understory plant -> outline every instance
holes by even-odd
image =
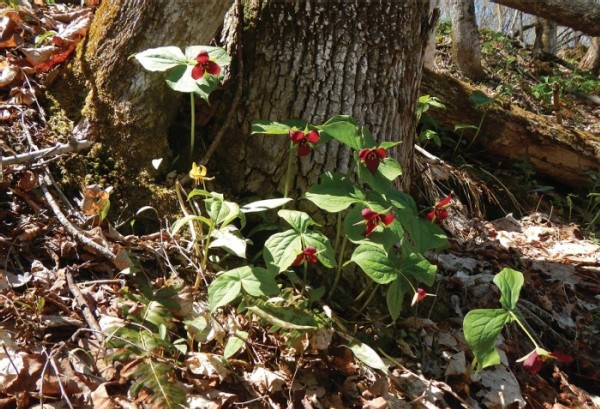
[[[283,197],[260,200],[242,205],[226,199],[223,194],[208,190],[204,182],[210,179],[207,167],[193,163],[189,175],[196,185],[188,193],[178,182],[175,187],[183,214],[169,229],[175,238],[187,229],[189,261],[196,271],[193,293],[207,290],[209,312],[214,313],[227,306],[237,306],[237,312],[264,323],[291,338],[335,327],[356,357],[372,367],[387,372],[387,367],[375,351],[352,336],[328,305],[334,296],[354,297],[340,287],[345,268],[349,275],[362,272],[371,284],[353,299],[364,309],[378,292],[384,291],[389,320],[392,324],[399,318],[405,305],[414,304],[431,295],[424,288],[434,284],[437,268],[425,258],[425,252],[440,250],[449,244],[438,222],[449,216],[452,195],[443,198],[421,217],[412,196],[394,188],[402,172],[401,165],[393,156],[396,141],[377,142],[368,129],[349,116],[338,114],[320,125],[302,121],[254,121],[251,133],[286,138],[289,148],[283,186]],[[134,396],[144,388],[152,391],[160,406],[181,407],[185,405],[185,395],[176,381],[175,368],[181,367],[181,358],[194,349],[193,332],[205,328],[192,320],[186,323],[187,335],[173,324],[180,306],[175,297],[179,290],[171,285],[154,290],[137,266],[128,270],[142,290],[139,296],[124,290],[120,312],[126,323],[113,328],[106,343],[112,350],[109,359],[127,362],[124,374],[134,382],[130,391]],[[183,52],[178,47],[163,47],[144,51],[134,56],[149,71],[168,71],[166,81],[173,90],[191,93],[192,124],[191,153],[194,145],[194,93],[206,100],[219,83],[223,69],[231,60],[222,48],[192,45]],[[298,161],[310,160],[314,150],[326,143],[338,143],[350,149],[348,172],[326,172],[296,200],[290,197]],[[232,357],[243,348],[249,335],[238,328],[223,339],[224,357]],[[273,231],[257,254],[248,254],[249,239],[257,231]],[[246,218],[252,213],[263,213],[266,219],[277,217],[277,225],[257,226],[249,232]],[[427,97],[420,109],[420,116],[431,106],[442,107],[437,100]],[[314,205],[310,214],[295,207],[300,200]],[[320,226],[313,216],[320,212],[319,220],[335,220],[335,226]]]
[[[533,344],[534,349],[516,362],[522,362],[525,369],[534,374],[540,370],[545,361],[555,359],[568,364],[574,360],[571,356],[556,352],[550,352],[543,348],[526,327],[525,322],[517,308],[517,304],[524,281],[523,273],[509,268],[505,268],[494,277],[493,281],[500,290],[500,304],[502,308],[496,309],[478,309],[470,311],[465,317],[463,323],[465,338],[472,350],[474,355],[473,365],[479,370],[491,366],[500,364],[501,360],[496,345],[497,339],[505,325],[515,323]]]

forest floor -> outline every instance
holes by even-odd
[[[60,180],[54,181],[56,162],[73,153],[51,151],[40,157],[31,153],[66,142],[53,131],[53,118],[40,98],[49,82],[64,69],[72,52],[85,33],[93,16],[87,8],[56,6],[2,8],[4,18],[0,26],[0,155],[0,408],[103,408],[176,407],[166,398],[183,390],[186,408],[252,407],[347,408],[475,408],[528,407],[539,408],[600,408],[600,225],[600,175],[590,175],[590,186],[576,192],[557,191],[548,195],[547,182],[540,182],[526,162],[507,169],[489,169],[499,181],[513,179],[521,190],[511,196],[509,182],[493,196],[512,199],[518,217],[505,213],[493,220],[474,216],[457,199],[450,210],[452,216],[441,222],[451,242],[449,249],[429,257],[438,267],[438,278],[431,292],[437,294],[408,309],[395,325],[375,306],[364,309],[331,304],[337,327],[293,339],[267,328],[230,308],[210,315],[204,295],[193,294],[190,285],[175,281],[172,273],[192,256],[179,239],[165,230],[145,235],[125,235],[97,216],[109,194],[103,189],[83,187],[80,199],[64,197]],[[566,124],[600,135],[600,107],[585,96],[599,94],[600,82],[570,68],[568,58],[541,62],[514,40],[483,31],[483,53],[487,79],[476,85],[490,95],[542,115],[553,116],[550,100],[552,82],[561,81]],[[517,328],[507,327],[498,343],[502,364],[475,373],[471,365],[473,357],[462,332],[463,315],[476,308],[498,308],[499,292],[491,280],[505,266],[523,272],[525,281],[518,307],[538,342],[548,350],[572,355],[571,364],[550,360],[534,375],[516,361],[534,348]],[[123,317],[136,311],[168,317],[180,331],[148,335],[142,329],[127,340],[136,348],[110,349],[109,328],[130,325]],[[388,370],[373,369],[373,355],[358,359],[346,345],[349,338],[363,341],[379,353]],[[448,35],[439,35],[437,70],[459,77],[448,58]],[[132,277],[129,261],[118,259],[126,248],[150,277]],[[245,335],[229,359],[223,358],[233,333]],[[442,146],[456,146],[456,135],[442,134]],[[178,307],[169,316],[166,309],[174,301]],[[443,158],[443,147],[433,152]],[[141,278],[148,288],[137,287]]]

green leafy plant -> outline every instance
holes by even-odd
[[[532,373],[537,373],[541,368],[544,361],[548,359],[557,359],[568,364],[573,360],[570,356],[554,352],[549,352],[542,348],[524,324],[524,320],[517,309],[517,304],[524,281],[523,273],[509,268],[505,268],[495,276],[493,281],[500,290],[500,303],[502,308],[496,309],[478,309],[470,311],[465,317],[463,323],[463,328],[466,340],[473,352],[475,366],[478,371],[490,366],[500,364],[500,356],[496,347],[497,338],[506,324],[516,323],[531,341],[534,346],[534,350],[516,362],[522,362],[525,368]]]
[[[185,52],[177,47],[171,46],[148,49],[132,56],[148,71],[167,72],[166,81],[169,87],[176,91],[190,94],[191,124],[190,147],[190,159],[193,155],[195,138],[195,101],[194,94],[209,102],[210,93],[215,90],[222,78],[222,69],[230,64],[231,58],[223,48],[200,45],[186,47]]]
[[[419,143],[423,144],[429,141],[433,141],[438,148],[441,147],[441,141],[439,133],[440,127],[436,120],[428,114],[426,112],[431,108],[446,109],[445,105],[437,98],[428,95],[424,95],[419,97],[416,110],[417,118],[417,122],[419,125]]]
[[[176,328],[173,318],[173,312],[181,309],[175,298],[179,289],[169,286],[155,290],[150,288],[147,283],[141,285],[142,294],[135,294],[124,288],[122,294],[121,311],[125,324],[109,328],[105,346],[111,349],[107,357],[108,362],[119,361],[126,364],[120,374],[132,381],[130,393],[136,397],[143,389],[151,393],[148,398],[153,407],[163,407],[173,409],[186,407],[186,390],[177,382],[176,369],[178,365],[178,358],[187,351],[186,341],[176,336]]]
[[[333,241],[313,228],[319,227],[307,213],[289,210],[280,210],[279,214],[292,228],[273,235],[265,242],[264,260],[268,270],[277,274],[286,273],[295,266],[303,267],[303,285],[310,281],[308,271],[313,265],[336,271],[331,281],[317,283],[328,288],[328,299],[335,291],[340,279],[342,269],[353,262],[377,285],[390,285],[387,292],[387,305],[393,320],[397,318],[401,311],[405,293],[411,291],[416,293],[419,282],[430,286],[435,278],[435,268],[421,255],[424,251],[441,248],[446,245],[445,235],[436,225],[417,216],[416,206],[411,197],[394,189],[391,183],[402,174],[400,164],[388,155],[388,150],[398,143],[392,142],[376,143],[368,129],[360,126],[350,116],[335,116],[321,125],[294,121],[255,121],[251,132],[269,135],[285,135],[289,136],[291,150],[286,179],[289,185],[294,157],[308,156],[315,147],[332,139],[354,150],[354,165],[352,170],[357,176],[356,182],[348,176],[332,172],[321,174],[320,182],[307,190],[305,198],[323,211],[337,215],[336,233]],[[292,155],[299,128],[303,135],[317,134],[302,155]],[[349,243],[357,247],[350,253],[346,252]],[[421,106],[419,113],[425,112],[428,108]],[[396,251],[395,246],[403,250]]]

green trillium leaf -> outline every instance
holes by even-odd
[[[497,285],[501,292],[500,302],[504,309],[509,310],[514,310],[518,301],[521,289],[524,283],[524,278],[521,272],[509,268],[505,268],[494,277],[493,282]]]
[[[477,362],[477,369],[478,371],[486,367],[496,365],[500,363],[500,357],[496,348],[496,341],[505,324],[510,322],[511,318],[508,312],[502,309],[480,309],[470,311],[465,317],[463,323],[463,328],[466,340],[472,350]]]

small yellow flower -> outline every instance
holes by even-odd
[[[189,176],[193,179],[195,180],[195,184],[197,185],[201,182],[205,180],[209,180],[212,178],[207,178],[206,176],[207,172],[207,168],[206,167],[202,165],[198,166],[195,162],[193,162],[191,171],[189,172]]]

